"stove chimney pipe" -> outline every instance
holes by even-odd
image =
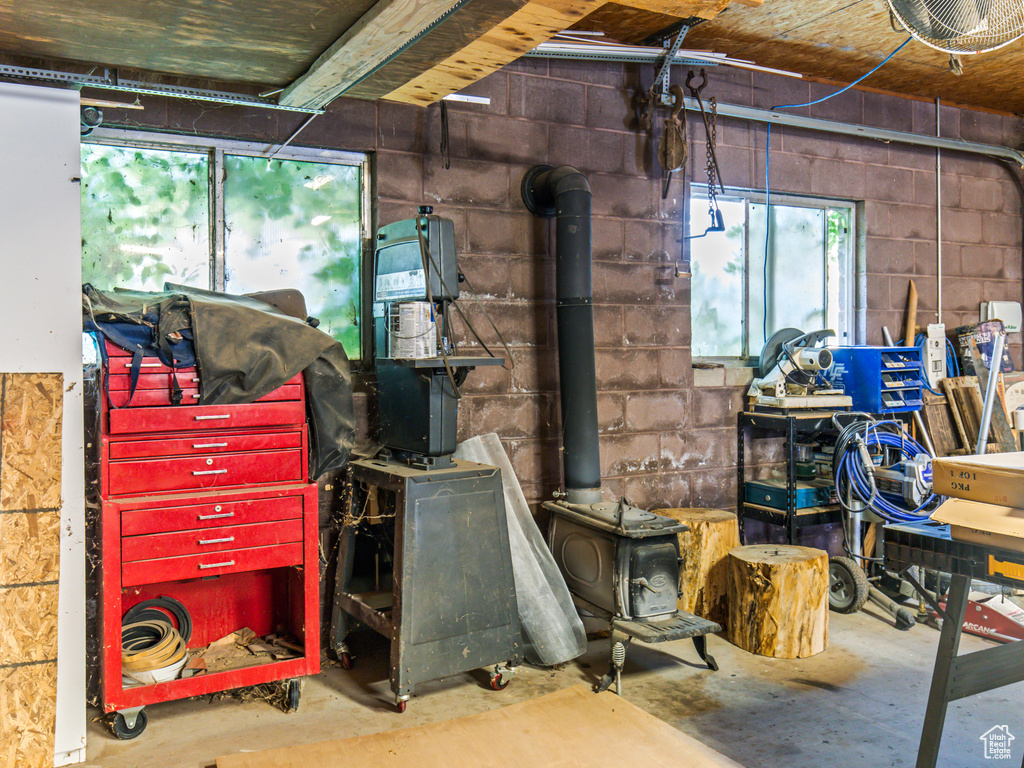
[[[521,191],[524,202],[531,213],[547,218],[556,217],[556,299],[560,393],[563,439],[563,462],[567,501],[573,504],[594,504],[601,501],[592,293],[591,213],[591,191],[586,177],[573,167],[536,165],[523,176]]]

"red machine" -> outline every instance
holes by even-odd
[[[100,619],[102,705],[105,711],[116,713],[111,727],[120,738],[135,738],[146,728],[145,705],[279,680],[286,681],[288,701],[297,707],[299,677],[320,669],[317,486],[310,483],[304,391],[301,374],[253,404],[214,406],[189,405],[199,398],[199,373],[194,369],[172,370],[147,357],[134,394],[130,396],[131,354],[107,342],[108,367],[101,390],[100,465],[102,557]],[[290,635],[302,653],[298,658],[276,661],[253,659],[252,666],[145,685],[124,686],[122,682],[121,629],[123,613],[141,601],[162,596],[174,597],[188,609],[193,625],[189,648],[198,648],[245,627],[260,635]],[[183,405],[172,405],[172,376],[176,377]]]

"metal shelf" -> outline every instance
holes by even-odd
[[[445,369],[445,358],[436,357],[435,358],[407,359],[378,358],[377,365],[391,365],[399,367],[418,369]],[[448,356],[447,361],[448,366],[452,368],[504,365],[505,358],[485,356]]]

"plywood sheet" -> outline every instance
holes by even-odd
[[[0,667],[0,768],[52,768],[54,753],[53,743],[55,723],[55,710],[57,666],[55,661],[42,664],[32,664],[15,667]]]
[[[57,652],[58,587],[56,583],[0,588],[0,665],[39,661],[55,659]]]
[[[61,431],[63,400],[63,376],[55,373],[16,374],[0,373],[0,511],[29,510],[60,507],[61,469]]]
[[[362,768],[397,766],[412,768],[507,768],[513,766],[544,768],[644,766],[648,768],[738,768],[738,764],[608,691],[598,695],[581,685],[492,711],[449,721],[354,738],[217,758],[217,768]]]
[[[24,513],[0,513],[0,585],[36,583],[57,579],[60,530],[60,513],[57,509],[42,512]]]

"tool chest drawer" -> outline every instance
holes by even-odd
[[[279,450],[275,451],[259,451],[202,457],[177,457],[109,462],[105,492],[111,496],[132,496],[150,493],[185,490],[205,490],[244,485],[262,485],[304,481],[305,458],[302,450]]]
[[[122,510],[120,514],[120,536],[127,537],[158,533],[294,519],[301,519],[303,514],[303,501],[301,495],[288,497],[231,501],[211,498],[203,503],[191,503],[184,506]],[[202,497],[191,501],[201,501]]]
[[[246,548],[270,546],[302,541],[303,528],[301,519],[276,522],[264,522],[245,525],[229,525],[206,529],[147,534],[122,538],[122,561],[127,562]]]
[[[213,434],[192,434],[177,436],[156,437],[148,439],[107,440],[108,458],[112,461],[124,459],[198,455],[295,448],[303,448],[303,430],[295,429],[286,431],[246,432],[230,432]]]
[[[173,405],[172,396],[169,383],[161,389],[143,389],[139,388],[132,394],[128,389],[110,390],[109,395],[110,404],[113,408],[169,406]],[[259,403],[264,402],[291,401],[302,399],[302,389],[300,384],[287,384],[276,389],[255,401]],[[198,405],[200,397],[200,391],[192,386],[181,388],[181,400],[179,405]]]
[[[122,586],[129,586],[207,577],[239,572],[299,565],[303,563],[303,544],[298,542],[280,545],[249,548],[182,556],[126,562],[122,562]]]
[[[208,431],[233,428],[270,427],[303,424],[305,420],[305,411],[303,401],[293,401],[211,406],[154,407],[148,408],[113,409],[108,412],[108,431],[112,434],[197,431]]]
[[[110,404],[112,408],[169,406],[173,404],[172,399],[172,392],[168,387],[161,389],[137,389],[133,394],[128,390],[111,390],[108,395]],[[192,387],[180,389],[181,397],[180,405],[194,405],[198,403],[200,397],[199,390]]]
[[[136,390],[159,389],[168,389],[171,385],[171,377],[169,369],[161,373],[146,372],[150,369],[142,369],[136,384]],[[112,392],[119,391],[127,391],[131,389],[131,380],[130,373],[111,370],[106,380],[107,389]],[[198,388],[200,380],[198,373],[195,368],[185,368],[176,370],[174,376],[180,388]]]

